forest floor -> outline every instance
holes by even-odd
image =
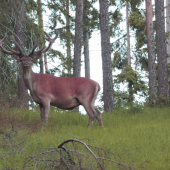
[[[77,170],[81,168],[85,170],[91,169],[94,170],[98,169],[111,170],[122,170],[126,169],[143,170],[166,170],[170,168],[170,108],[167,107],[157,108],[133,107],[129,109],[120,108],[116,109],[112,112],[103,113],[102,116],[104,127],[100,128],[97,121],[95,121],[91,128],[87,128],[88,120],[88,116],[73,112],[67,111],[55,110],[51,108],[48,125],[41,124],[39,108],[35,111],[29,110],[23,110],[4,108],[1,104],[0,113],[0,170],[9,170],[22,169],[26,170],[37,169],[43,170],[54,169],[62,170],[71,169]],[[58,148],[59,145],[65,141],[67,141],[61,145],[65,147]]]

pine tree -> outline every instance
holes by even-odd
[[[83,20],[83,0],[76,0],[76,10],[75,27],[75,37],[74,48],[74,52],[73,69],[73,77],[78,77],[80,76],[81,64],[81,56],[82,40],[82,28],[83,22],[82,24]]]
[[[158,67],[158,85],[159,95],[166,98],[169,96],[169,89],[168,76],[167,59],[166,41],[165,32],[165,27],[164,10],[164,0],[156,0],[155,2],[155,6],[156,24],[156,43],[157,49]]]
[[[148,57],[148,61],[149,77],[149,88],[150,102],[153,103],[155,98],[157,97],[157,91],[156,74],[155,61],[155,57],[154,40],[154,36],[153,23],[152,18],[153,20],[152,7],[152,1],[150,0],[146,0],[146,21],[147,37],[147,45]]]
[[[103,78],[103,91],[104,109],[105,111],[109,111],[113,109],[114,109],[114,102],[113,85],[112,70],[111,57],[111,53],[110,34],[109,20],[108,9],[108,1],[106,0],[99,0],[100,6],[100,22],[101,40],[102,56],[102,60]]]
[[[43,23],[42,8],[42,4],[41,0],[37,0],[37,8],[38,22],[39,27],[41,35],[40,33],[41,36],[43,33]],[[41,54],[41,56],[39,60],[41,61],[39,61],[40,65],[40,73],[44,73],[44,67],[43,58],[43,54]],[[43,43],[43,42],[42,38],[41,41],[39,45],[42,47]]]
[[[21,48],[22,52],[25,53],[25,41],[24,34],[25,30],[24,21],[26,12],[25,11],[25,5],[23,1],[17,0],[13,0],[12,2],[14,11],[15,19],[16,23],[15,21],[14,31],[17,37],[16,42],[17,40],[17,42]],[[23,78],[22,67],[20,63],[19,67],[18,78],[18,104],[20,108],[27,107],[28,107],[28,103],[29,99],[28,91],[24,83]]]

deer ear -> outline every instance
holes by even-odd
[[[42,53],[34,55],[32,57],[34,61],[38,60],[40,58]]]

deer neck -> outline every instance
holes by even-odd
[[[23,66],[22,69],[23,67],[23,79],[26,86],[31,92],[32,89],[32,85],[34,81],[35,73],[33,72],[31,67],[27,67]]]

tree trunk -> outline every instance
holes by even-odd
[[[130,47],[130,34],[128,20],[129,18],[128,11],[129,13],[128,9],[129,11],[128,6],[128,1],[126,0],[126,23],[127,37],[127,65],[130,66],[131,66],[131,62]],[[133,102],[134,98],[133,94],[132,81],[130,81],[132,80],[128,81],[128,85],[129,93],[128,103],[132,104],[131,103]]]
[[[67,34],[68,36],[66,41],[67,53],[67,67],[68,75],[71,76],[71,71],[72,65],[71,61],[72,63],[71,58],[71,48],[70,33],[71,35],[70,26],[69,11],[69,3],[70,5],[69,0],[66,0],[66,12],[67,10],[66,19],[66,28]]]
[[[166,31],[169,36],[167,38],[167,52],[168,56],[167,61],[169,65],[170,61],[170,0],[166,0]]]
[[[76,0],[76,10],[75,27],[75,36],[74,49],[74,53],[73,70],[73,77],[80,77],[81,63],[81,56],[82,40],[82,28],[83,12],[83,0]]]
[[[47,56],[45,52],[44,55],[44,60],[45,72],[46,74],[50,72],[48,72],[48,67]]]
[[[83,32],[84,48],[84,54],[85,70],[85,77],[90,78],[90,67],[89,52],[89,32],[88,27],[86,23],[86,19],[87,21],[88,19],[86,11],[87,9],[85,7],[86,5],[84,5],[83,18],[84,23],[85,21]],[[85,3],[86,4],[86,0]]]
[[[37,0],[37,6],[38,4],[37,9],[38,21],[39,27],[43,34],[43,22],[42,11],[42,7],[41,0]],[[43,54],[41,54],[41,57],[39,59],[40,69],[40,73],[44,73],[44,69],[43,58]],[[43,44],[43,40],[41,40],[40,45],[41,47]]]
[[[15,26],[14,30],[17,37],[16,40],[19,45],[20,46],[23,53],[25,53],[24,44],[25,44],[24,31],[25,31],[24,28],[26,27],[24,27],[25,11],[25,5],[23,1],[21,2],[18,0],[13,0],[13,4],[16,22],[15,21]],[[29,97],[28,92],[28,91],[23,80],[23,75],[22,68],[21,64],[19,64],[18,79],[18,104],[19,108],[28,108]]]
[[[126,0],[126,22],[127,36],[127,61],[128,65],[131,65],[131,61],[130,48],[130,34],[129,29],[128,18],[129,20],[128,11],[128,3]]]
[[[102,60],[103,78],[103,92],[104,106],[104,110],[107,111],[114,109],[114,100],[113,87],[112,68],[111,54],[110,35],[109,19],[108,10],[108,1],[106,0],[99,0],[100,6],[100,22],[101,40],[102,56]]]
[[[166,42],[165,31],[165,27],[164,10],[164,0],[156,0],[155,2],[155,6],[156,24],[156,41],[157,49],[158,67],[158,85],[159,95],[164,97],[168,97],[169,95],[169,90],[168,77],[167,60]]]
[[[155,57],[154,40],[153,23],[152,18],[153,20],[152,5],[152,1],[150,0],[145,0],[146,4],[146,22],[147,38],[147,45],[148,57],[148,61],[149,77],[149,92],[150,102],[153,103],[155,97],[156,98],[157,96],[157,91],[156,74],[155,61]]]

